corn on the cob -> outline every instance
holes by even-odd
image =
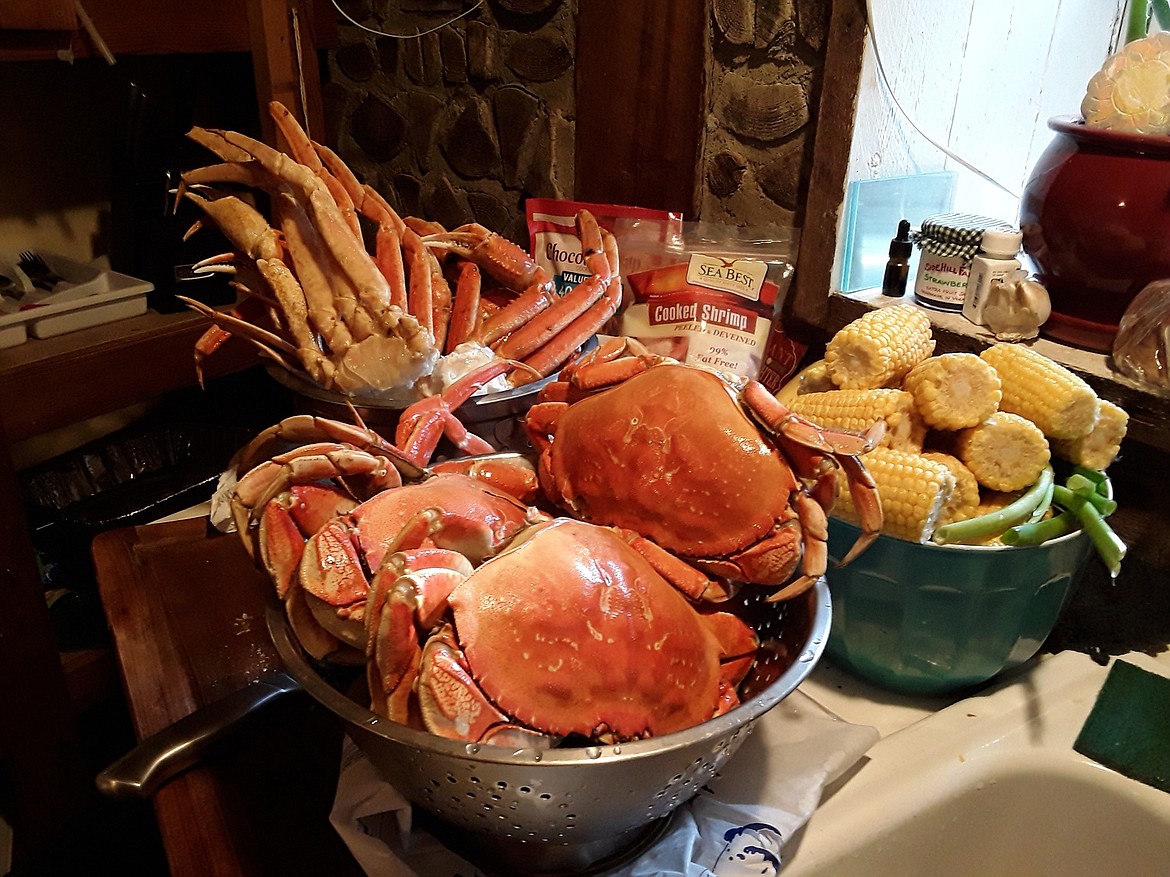
[[[1054,439],[1050,442],[1053,452],[1058,456],[1075,464],[1092,469],[1103,470],[1111,464],[1118,454],[1128,426],[1128,413],[1110,401],[1101,399],[1099,403],[1099,416],[1092,430],[1085,436],[1073,439]]]
[[[954,445],[955,456],[969,468],[981,485],[991,490],[1010,491],[1022,489],[1034,483],[1050,460],[1050,451],[1047,439],[1035,424],[1019,415],[1000,410],[978,426],[958,431],[955,436]]]
[[[982,352],[980,356],[997,370],[1002,386],[1001,410],[1018,414],[1036,424],[1047,437],[1063,439],[1071,439],[1086,435],[1092,428],[1098,416],[1099,400],[1090,386],[1072,372],[1030,348],[1017,344],[1004,342],[993,345]]]
[[[933,451],[922,454],[924,458],[941,463],[946,466],[955,478],[955,488],[941,511],[937,522],[938,526],[976,516],[980,503],[980,490],[978,482],[971,470],[953,455]]]
[[[871,311],[840,329],[826,345],[825,360],[829,374],[835,384],[842,389],[873,389],[897,383],[912,368],[932,353],[934,348],[930,319],[921,311],[909,305],[895,305]]]
[[[775,394],[776,398],[784,405],[790,407],[793,400],[797,395],[805,393],[832,390],[836,388],[829,377],[825,361],[821,359],[814,362],[804,368],[782,386]]]
[[[797,394],[804,394],[832,390],[836,388],[829,374],[826,361],[822,359],[812,364],[800,373]]]
[[[932,428],[944,430],[955,430],[976,426],[997,410],[1001,396],[1000,380],[994,368],[974,353],[950,353],[931,357],[921,362],[909,371],[903,381],[903,388],[912,394],[921,417]]]
[[[797,395],[791,402],[791,410],[817,425],[837,429],[864,432],[879,420],[885,420],[887,429],[880,445],[907,451],[921,451],[926,429],[915,407],[913,397],[907,392],[896,389],[873,389],[869,390],[836,390]]]
[[[955,478],[945,465],[916,454],[878,447],[860,458],[875,481],[883,513],[882,533],[913,542],[927,542],[938,522],[938,516],[955,486]],[[839,472],[837,496],[832,513],[846,520],[857,523],[857,514],[850,497],[846,480]]]

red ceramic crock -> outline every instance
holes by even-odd
[[[1057,134],[1034,166],[1021,200],[1020,221],[1024,248],[1052,299],[1052,315],[1042,328],[1042,333],[1062,342],[1103,352],[1110,352],[1119,321],[1133,298],[1150,281],[1170,277],[1170,137],[1124,133],[1088,127],[1076,116],[1052,117],[1047,124]]]

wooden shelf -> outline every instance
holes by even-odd
[[[96,31],[114,56],[228,52],[252,52],[255,48],[252,20],[285,13],[288,9],[304,7],[302,22],[306,29],[305,42],[321,47],[336,45],[335,11],[329,3],[307,0],[303,3],[267,0],[209,0],[196,4],[173,0],[145,3],[128,3],[123,0],[85,0],[84,7]],[[73,27],[60,27],[59,18],[55,26],[32,29],[0,29],[0,61],[48,60],[99,57],[99,52],[91,36],[76,21]],[[67,3],[68,11],[73,14],[73,3]]]
[[[0,351],[0,431],[13,443],[197,383],[192,347],[209,324],[205,317],[189,312],[163,314],[151,311],[143,315],[47,339],[31,339],[23,344]],[[255,363],[255,354],[243,345],[228,345],[206,362],[207,377],[227,374]]]

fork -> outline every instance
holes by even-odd
[[[42,257],[32,251],[22,251],[20,255],[18,266],[29,278],[33,285],[46,291],[52,291],[57,284],[65,281],[62,277],[52,270]]]

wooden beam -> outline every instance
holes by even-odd
[[[577,26],[575,195],[580,200],[682,211],[692,220],[698,208],[697,185],[704,106],[708,2],[704,0],[579,0]]]
[[[801,244],[792,288],[786,301],[784,317],[786,328],[797,335],[821,336],[828,317],[832,269],[836,253],[839,214],[843,202],[867,25],[864,0],[832,0],[829,29],[819,92],[810,103],[817,107],[813,156],[807,200],[801,232]]]
[[[320,91],[320,73],[317,58],[318,35],[313,16],[312,0],[247,0],[248,24],[252,39],[252,52],[262,134],[266,142],[274,145],[278,143],[274,124],[267,111],[269,101],[280,101],[293,113],[313,138],[322,138],[324,129],[324,117]]]

